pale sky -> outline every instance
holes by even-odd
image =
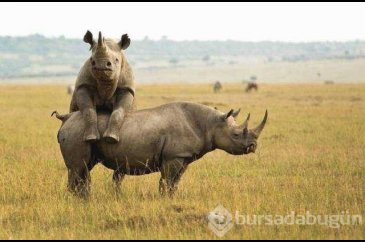
[[[64,36],[68,38],[82,38],[88,28],[96,34],[100,29],[105,36],[118,38],[124,33],[128,33],[132,39],[141,39],[148,35],[151,39],[160,39],[163,34],[174,40],[220,40],[261,41],[265,40],[276,41],[329,41],[365,40],[365,3],[0,3],[0,36],[21,36],[38,33],[51,37]]]

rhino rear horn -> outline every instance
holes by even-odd
[[[249,113],[245,121],[241,126],[241,129],[242,127],[245,131],[246,130],[248,129],[248,125],[250,118],[250,113]]]
[[[264,118],[260,125],[258,125],[255,129],[251,130],[256,134],[254,135],[259,136],[264,128],[267,121],[268,115],[268,111],[266,110]]]

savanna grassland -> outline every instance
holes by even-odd
[[[262,214],[285,215],[293,211],[299,214],[340,214],[344,211],[365,216],[365,84],[309,85],[262,85],[257,93],[246,94],[242,85],[225,85],[222,93],[214,94],[210,85],[176,85],[138,86],[138,109],[175,101],[190,101],[203,103],[227,111],[232,108],[241,108],[243,112],[238,120],[242,122],[247,113],[251,111],[251,128],[260,122],[267,108],[269,112],[269,121],[259,141],[258,151],[254,154],[236,157],[217,151],[192,164],[184,176],[175,199],[160,198],[158,191],[159,174],[126,178],[122,187],[123,193],[117,197],[112,187],[112,172],[99,165],[92,172],[92,196],[87,202],[70,195],[66,189],[66,172],[56,139],[56,134],[61,122],[49,116],[54,109],[66,113],[70,99],[64,86],[0,85],[0,239],[7,239],[158,239],[218,239],[207,227],[207,214],[218,205],[222,205],[232,212],[238,210],[241,214],[258,215]],[[236,226],[223,238],[230,239],[365,239],[365,224],[354,226],[344,226],[338,229],[318,225],[310,226]]]

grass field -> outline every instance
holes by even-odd
[[[112,187],[112,172],[99,165],[92,172],[92,195],[88,202],[72,197],[66,190],[66,172],[56,139],[56,134],[61,122],[49,116],[56,109],[61,112],[67,112],[70,99],[64,86],[0,86],[0,239],[7,239],[102,239],[218,239],[208,228],[207,215],[219,204],[233,212],[237,210],[243,214],[258,214],[285,215],[293,211],[299,214],[311,213],[324,215],[339,214],[344,211],[365,216],[365,85],[262,85],[258,93],[245,94],[242,85],[229,85],[219,94],[213,95],[210,85],[175,85],[139,86],[137,94],[139,109],[182,100],[203,103],[227,111],[232,108],[242,108],[241,121],[247,113],[251,111],[251,126],[255,125],[262,119],[265,109],[269,109],[269,121],[259,141],[258,153],[236,157],[217,151],[192,164],[184,176],[175,199],[161,198],[158,193],[159,174],[137,177],[127,177],[123,184],[123,194],[117,198]],[[345,226],[335,229],[320,225],[252,226],[236,226],[223,238],[228,239],[365,239],[365,224],[354,226]]]

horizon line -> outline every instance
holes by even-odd
[[[322,43],[338,43],[359,42],[365,42],[365,39],[358,38],[345,40],[336,40],[332,39],[322,40],[299,40],[301,41],[295,40],[248,40],[226,39],[225,40],[219,39],[184,39],[182,40],[170,38],[165,35],[161,35],[160,39],[152,38],[146,35],[146,36],[142,38],[137,38],[133,41],[144,41],[146,40],[158,42],[159,41],[185,42],[207,42],[211,41],[218,42],[231,42],[254,43],[266,43],[264,42],[273,43],[282,43],[299,44]],[[77,40],[81,40],[82,42],[82,37],[78,38],[74,37],[68,37],[64,35],[52,36],[48,36],[44,34],[38,33],[31,33],[33,34],[17,35],[6,35],[0,34],[0,38],[25,38],[34,36],[38,36],[42,37],[46,39],[56,39]]]

